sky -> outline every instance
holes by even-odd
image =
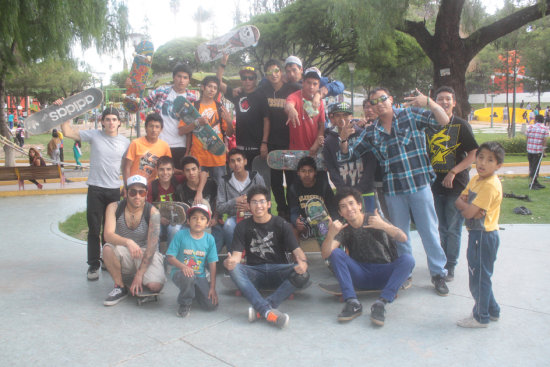
[[[133,32],[143,33],[145,25],[153,43],[156,48],[175,38],[184,37],[195,37],[197,33],[197,27],[192,17],[200,4],[205,9],[212,12],[212,20],[202,24],[202,36],[207,39],[225,34],[233,28],[233,23],[236,6],[238,6],[243,14],[249,14],[249,5],[251,0],[202,0],[198,2],[187,0],[180,0],[180,8],[177,14],[172,13],[169,0],[127,0],[130,24]],[[104,85],[109,84],[111,74],[119,72],[123,69],[122,53],[119,49],[112,55],[98,55],[94,48],[83,51],[76,45],[73,52],[76,58],[90,65],[96,79],[103,79]],[[488,13],[493,13],[503,5],[503,0],[482,0]],[[126,52],[127,62],[131,67],[133,48],[131,41]]]

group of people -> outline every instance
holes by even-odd
[[[309,236],[304,203],[313,197],[324,201],[332,219],[320,248],[340,286],[346,303],[337,320],[348,322],[363,312],[356,295],[356,289],[381,289],[381,295],[371,307],[371,322],[384,325],[386,304],[393,301],[399,289],[411,287],[414,264],[409,232],[412,215],[426,252],[429,269],[437,295],[446,296],[457,264],[463,219],[470,231],[469,249],[470,287],[475,299],[473,314],[458,325],[468,327],[483,327],[499,317],[500,311],[492,293],[490,278],[498,244],[498,215],[502,189],[494,173],[503,161],[503,148],[493,142],[478,147],[468,123],[452,114],[456,101],[453,89],[445,86],[434,92],[435,101],[419,92],[407,98],[403,108],[394,110],[392,94],[385,88],[373,88],[364,103],[365,120],[351,120],[352,112],[347,103],[332,104],[325,115],[324,97],[342,92],[341,82],[329,82],[316,67],[303,70],[300,58],[289,56],[284,65],[275,59],[265,64],[266,79],[256,86],[258,76],[254,67],[245,65],[240,71],[242,87],[233,89],[221,81],[228,57],[223,58],[216,76],[203,79],[198,101],[187,89],[192,73],[187,65],[177,65],[173,72],[173,85],[153,90],[144,102],[155,111],[145,117],[145,136],[131,141],[118,134],[119,112],[108,107],[101,116],[103,130],[77,130],[67,121],[61,127],[65,137],[91,144],[87,202],[88,236],[88,280],[98,280],[101,259],[115,284],[103,304],[115,305],[130,294],[160,291],[166,281],[162,256],[159,252],[159,238],[167,240],[166,262],[173,266],[170,276],[179,289],[177,315],[188,316],[194,298],[203,309],[214,310],[219,302],[216,291],[216,262],[224,246],[228,254],[223,263],[228,274],[251,304],[247,314],[250,322],[262,319],[281,328],[289,324],[289,316],[277,309],[291,293],[310,284],[307,259],[298,241]],[[272,171],[270,182],[279,216],[271,215],[271,195],[262,176],[251,169],[252,159],[276,149],[308,150],[310,155],[300,160],[296,171]],[[220,90],[235,106],[237,147],[221,157],[212,155],[192,133],[200,124],[210,124],[220,137],[234,132],[228,112],[217,100]],[[189,205],[186,225],[175,226],[150,203],[160,201],[183,201]],[[193,124],[181,123],[172,106],[178,95],[192,101],[201,115]],[[322,153],[331,179],[338,189],[335,196],[325,171],[318,171],[314,157]],[[469,183],[468,168],[475,159],[479,175]],[[123,199],[120,200],[120,172],[124,179]],[[259,289],[277,289],[266,298]],[[332,122],[325,128],[326,114]],[[288,190],[282,186],[284,173]],[[102,224],[104,240],[99,240]]]

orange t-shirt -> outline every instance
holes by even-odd
[[[149,143],[145,137],[140,137],[131,142],[126,155],[126,158],[132,161],[132,165],[130,169],[130,176],[138,174],[146,178],[147,178],[148,183],[156,178],[157,174],[156,164],[158,159],[163,156],[172,156],[169,145],[164,141],[159,139],[156,143]]]
[[[204,148],[200,140],[193,134],[192,139],[192,144],[190,152],[190,155],[194,156],[199,162],[201,166],[208,167],[214,167],[225,166],[226,160],[226,153],[219,156],[213,154]],[[212,103],[206,105],[203,103],[200,104],[198,112],[204,117],[207,117],[211,126],[221,139],[223,140],[223,136],[220,127],[220,122],[222,125],[223,131],[227,131],[227,122],[218,116],[218,111],[216,107],[216,104],[213,100]],[[179,127],[185,126],[185,122],[180,121]]]

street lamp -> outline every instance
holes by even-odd
[[[350,62],[349,61],[348,65],[350,73],[351,78],[351,103],[352,115],[353,117],[354,107],[354,90],[353,75],[356,67],[356,63]]]
[[[491,99],[491,128],[493,128],[493,109],[494,95],[495,89],[494,91],[494,86],[495,74],[491,75],[492,84]]]
[[[100,87],[103,92],[103,79],[106,74],[107,73],[103,72],[92,71],[92,75],[94,86],[95,87],[96,80],[100,80]],[[96,114],[96,116],[94,126],[95,130],[99,129],[98,128],[98,114]],[[102,99],[101,106],[100,114],[101,114],[104,108],[104,99]]]

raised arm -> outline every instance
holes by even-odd
[[[218,67],[217,73],[216,75],[220,82],[220,91],[224,94],[225,94],[227,90],[227,86],[223,81],[223,77],[227,63],[229,55],[228,54],[224,54]]]

